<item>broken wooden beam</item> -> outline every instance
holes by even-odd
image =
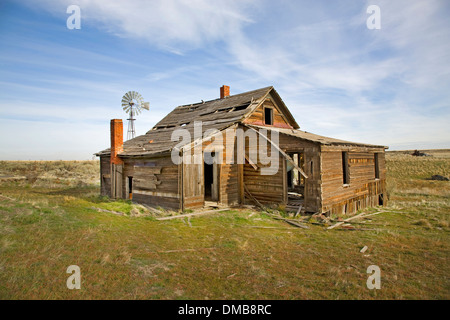
[[[346,219],[331,226],[326,229],[328,230],[333,229],[342,225],[346,223],[347,222],[351,221],[355,219],[364,218],[378,214],[383,212],[374,212],[376,213],[369,214],[365,213],[361,213],[357,215]]]
[[[121,216],[125,214],[122,212],[113,211],[99,208],[95,207],[92,207],[90,208],[99,212],[103,212],[110,213],[117,215],[121,215]]]
[[[248,154],[245,154],[245,158],[248,162],[253,168],[256,172],[258,170],[258,166],[246,155]]]
[[[297,211],[294,216],[294,218],[301,212],[303,205],[304,204],[300,204],[300,206],[299,206]]]
[[[245,193],[249,196],[251,200],[255,202],[257,206],[261,208],[263,210],[265,210],[265,207],[252,195],[245,184],[244,182],[243,186],[244,186]]]
[[[304,171],[296,164],[292,158],[281,149],[278,145],[273,142],[266,136],[257,130],[247,125],[245,125],[245,126],[254,131],[261,136],[275,147],[279,152],[281,154],[296,168],[305,179],[309,178],[308,177]]]
[[[309,227],[304,225],[300,224],[301,223],[295,220],[283,218],[283,217],[270,214],[268,214],[268,215],[277,220],[280,220],[297,227],[305,229],[309,229]]]
[[[166,217],[156,218],[156,220],[160,221],[176,219],[179,218],[183,218],[197,216],[213,213],[218,213],[223,211],[227,211],[230,209],[228,208],[224,209],[216,210],[210,210],[196,213],[184,214],[174,216],[170,216]]]

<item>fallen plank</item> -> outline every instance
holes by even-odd
[[[309,227],[301,224],[297,221],[296,220],[288,219],[273,215],[270,214],[268,215],[277,220],[280,220],[292,225],[298,227],[305,229],[309,229]]]
[[[382,231],[382,229],[365,228],[351,228],[353,229],[345,228],[340,228],[336,230],[339,231]]]
[[[293,228],[289,227],[279,227],[263,226],[241,226],[239,227],[248,228],[265,229],[274,229],[289,230],[293,230]]]
[[[366,215],[366,213],[362,213],[357,215],[346,219],[331,226],[326,229],[328,230],[333,229],[346,223],[347,222],[358,218],[362,218],[362,216]]]
[[[381,212],[377,212],[370,214],[366,215],[362,217],[363,219],[371,216],[378,215],[378,214],[388,212],[386,211],[379,211]]]
[[[111,213],[117,215],[121,215],[121,216],[125,214],[122,212],[113,211],[99,208],[93,207],[90,208],[93,209],[99,212],[104,212]]]
[[[157,214],[163,214],[164,212],[155,208],[145,204],[140,204],[151,212]]]
[[[300,204],[300,205],[295,215],[294,214],[294,218],[301,212],[303,205],[304,204]]]
[[[186,214],[178,215],[174,216],[170,216],[166,217],[157,218],[155,219],[159,221],[170,220],[179,218],[183,218],[197,216],[213,213],[216,213],[229,210],[229,208],[225,208],[227,209],[214,210],[210,210],[202,212]]]
[[[245,192],[257,205],[259,207],[263,210],[265,210],[265,207],[252,195],[245,184],[244,182],[244,188]]]
[[[298,227],[301,228],[305,229],[309,229],[309,227],[301,224],[295,221],[286,219],[284,221],[290,224]]]

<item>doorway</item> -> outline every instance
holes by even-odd
[[[288,193],[287,197],[288,205],[290,206],[297,207],[303,204],[305,196],[305,178],[301,174],[296,167],[286,160],[286,165],[287,193]],[[303,152],[292,152],[288,154],[294,162],[298,167],[305,171],[305,161]]]
[[[133,186],[133,177],[129,176],[128,179],[127,189],[128,191],[128,199],[132,200]]]
[[[219,201],[218,191],[218,187],[219,183],[218,178],[218,165],[216,162],[211,160],[215,160],[216,152],[205,152],[204,157],[205,157],[204,166],[204,195],[205,201]]]

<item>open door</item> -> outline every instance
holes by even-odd
[[[128,199],[132,200],[133,196],[133,178],[132,176],[128,176],[127,179],[127,186],[126,184],[127,189],[127,193],[126,193],[128,197]]]
[[[208,164],[206,160],[204,163],[204,171],[203,169],[204,175],[203,174],[204,182],[204,194],[205,200],[210,201],[219,201],[219,175],[218,164],[216,163]],[[204,157],[210,159],[215,156],[215,152],[208,152],[210,153],[205,153]]]
[[[203,176],[203,163],[201,154],[197,155],[191,155],[188,153],[183,155],[182,173],[183,189],[183,209],[203,207],[204,203]]]

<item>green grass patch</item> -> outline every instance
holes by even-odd
[[[98,163],[16,163],[4,162],[3,172],[26,176],[29,170],[41,173],[36,182],[12,181],[0,183],[0,194],[13,199],[0,198],[0,299],[450,299],[450,289],[448,260],[450,251],[449,231],[450,191],[448,182],[425,180],[433,174],[448,175],[449,159],[411,158],[404,156],[388,156],[387,161],[390,192],[389,212],[370,217],[362,226],[374,229],[369,231],[326,230],[323,226],[308,224],[309,229],[300,229],[273,219],[266,214],[245,209],[236,209],[195,217],[157,222],[154,217],[132,214],[142,209],[126,200],[112,201],[99,195],[98,180],[90,182],[91,177],[98,177]],[[382,272],[382,289],[373,291],[366,288],[367,267],[373,264],[378,265]],[[70,290],[66,288],[67,266],[76,264],[81,268],[82,290]],[[106,212],[98,212],[95,208],[126,213],[121,216]],[[364,254],[359,251],[365,246],[369,247]],[[376,212],[377,207],[365,211]],[[73,170],[69,178],[64,175]]]

